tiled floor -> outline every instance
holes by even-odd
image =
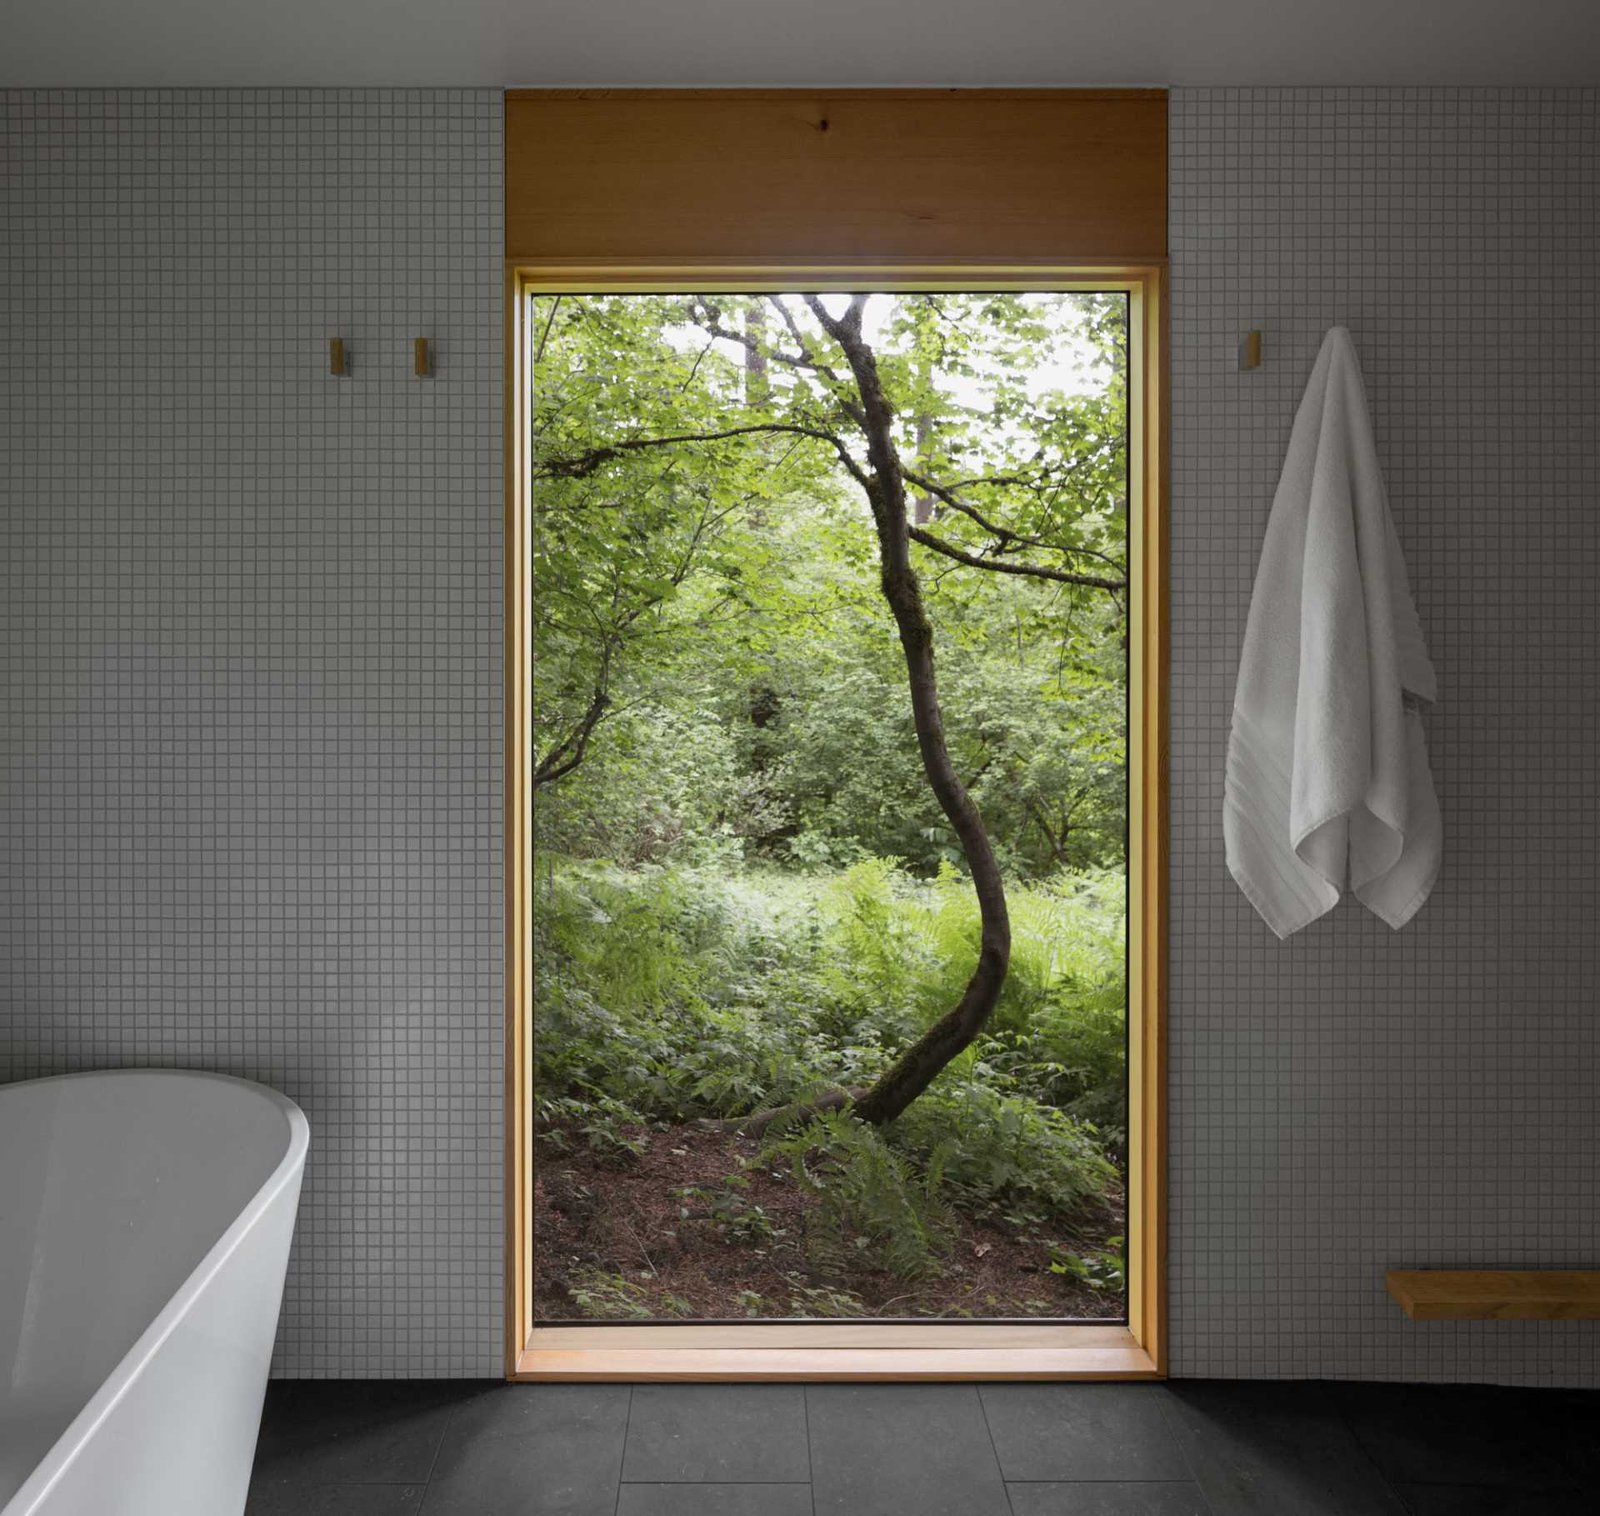
[[[1600,1393],[1343,1384],[1176,1381],[1167,1385],[620,1385],[570,1386],[322,1381],[273,1384],[263,1422],[248,1516],[901,1516],[1593,1516],[1600,1511]]]

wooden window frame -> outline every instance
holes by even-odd
[[[1167,844],[1167,290],[1165,257],[1112,261],[929,262],[899,255],[870,261],[553,258],[508,256],[506,284],[506,1041],[506,1377],[519,1381],[962,1380],[1156,1379],[1166,1374],[1165,1033]],[[1128,1287],[1126,1324],[1077,1323],[815,1322],[732,1324],[535,1326],[533,1319],[531,1068],[531,660],[534,619],[531,562],[529,297],[535,293],[684,292],[955,290],[1125,291],[1130,313],[1130,535],[1128,954]]]

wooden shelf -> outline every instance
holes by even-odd
[[[1485,1271],[1389,1270],[1386,1277],[1388,1292],[1414,1320],[1600,1320],[1600,1271]]]

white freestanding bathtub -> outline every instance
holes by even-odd
[[[198,1073],[133,1070],[49,1078],[0,1088],[0,1468],[0,1516],[238,1516],[244,1507],[308,1140],[307,1120],[295,1104],[269,1089],[237,1079]]]

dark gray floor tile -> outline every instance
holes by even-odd
[[[630,1396],[627,1385],[502,1385],[480,1393],[460,1406],[439,1449],[422,1516],[614,1516]]]
[[[810,1477],[804,1390],[800,1385],[762,1384],[641,1384],[634,1388],[622,1474],[624,1482],[757,1483],[806,1482]]]
[[[1569,1461],[1569,1445],[1562,1414],[1568,1402],[1552,1392],[1461,1386],[1341,1383],[1329,1387],[1331,1398],[1378,1467],[1395,1483],[1498,1486],[1529,1491],[1571,1488],[1578,1482]]]
[[[1578,1486],[1598,1493],[1592,1507],[1600,1511],[1600,1390],[1536,1391],[1540,1410],[1558,1430],[1562,1455]]]
[[[622,1485],[616,1516],[812,1516],[812,1498],[809,1484],[740,1483],[722,1484],[647,1483]]]
[[[1160,1405],[1166,1388],[1154,1385],[1083,1384],[987,1384],[979,1390],[1003,1476],[1008,1481],[1188,1480],[1190,1472]]]
[[[420,1484],[332,1484],[310,1485],[286,1481],[258,1482],[252,1484],[244,1516],[413,1516],[421,1510],[425,1487]]]
[[[264,1482],[288,1480],[306,1484],[359,1483],[420,1484],[426,1482],[455,1403],[474,1387],[440,1381],[278,1381],[269,1386],[254,1465],[255,1475]]]
[[[1577,1492],[1524,1492],[1492,1487],[1401,1484],[1397,1488],[1412,1516],[1593,1516],[1600,1507],[1600,1496]]]
[[[975,1387],[967,1385],[840,1384],[807,1387],[814,1502],[817,1516],[1008,1516],[1009,1506]]]
[[[1013,1516],[1210,1516],[1210,1510],[1198,1486],[1191,1482],[1135,1482],[1087,1483],[1075,1482],[1013,1483],[1008,1486]]]
[[[448,1428],[451,1443],[474,1437],[534,1434],[552,1426],[616,1424],[625,1429],[633,1388],[626,1384],[519,1384],[489,1382],[475,1385],[471,1393],[458,1398]]]
[[[1174,1381],[1164,1402],[1190,1467],[1215,1516],[1400,1516],[1405,1509],[1341,1418],[1322,1386],[1316,1384]]]

